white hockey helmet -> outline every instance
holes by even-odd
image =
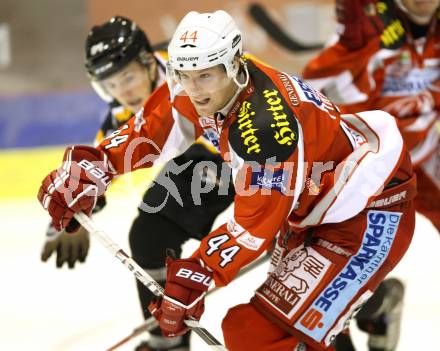
[[[242,35],[235,22],[231,16],[226,12],[221,10],[211,13],[200,13],[193,11],[188,13],[182,20],[178,26],[168,46],[169,64],[173,70],[197,70],[209,68],[220,64],[224,65],[228,78],[235,78],[239,69],[239,65],[234,63],[234,57],[242,55]]]

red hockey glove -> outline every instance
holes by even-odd
[[[376,0],[336,0],[336,15],[338,23],[341,25],[339,42],[349,50],[356,50],[362,48],[370,39],[379,35],[382,33],[384,27],[382,22],[376,12]]]
[[[50,214],[54,228],[58,231],[66,230],[68,232],[74,232],[79,229],[79,224],[73,218],[74,213],[82,211],[89,215],[97,201],[98,196],[102,195],[110,183],[113,176],[109,169],[109,164],[106,156],[103,152],[88,146],[74,146],[66,149],[63,159],[63,165],[46,176],[43,181],[38,193],[38,199],[42,205]]]
[[[164,297],[157,301],[153,301],[148,308],[154,317],[159,321],[159,325],[164,336],[170,337],[184,334],[188,331],[188,327],[184,324],[184,320],[189,318],[200,319],[204,311],[204,299],[207,291],[212,280],[212,273],[200,265],[198,260],[194,259],[179,259],[175,260],[169,257],[167,259],[167,279],[165,287]]]

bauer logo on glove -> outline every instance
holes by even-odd
[[[164,297],[160,300],[153,301],[148,308],[154,317],[159,321],[159,325],[164,335],[169,337],[184,334],[189,330],[183,321],[187,319],[199,320],[204,312],[204,301],[206,293],[212,280],[212,273],[202,266],[197,259],[174,259],[168,256],[167,261],[167,279],[165,287]]]
[[[74,232],[78,230],[79,224],[72,220],[74,214],[81,211],[89,215],[96,204],[97,198],[105,192],[113,177],[113,169],[106,156],[103,152],[88,146],[76,146],[67,148],[64,155],[62,167],[51,172],[43,181],[38,194],[38,198],[44,209],[48,211],[52,219],[53,226],[58,232],[64,229],[68,232]]]

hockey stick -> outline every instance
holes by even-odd
[[[75,219],[93,236],[97,238],[105,248],[121,261],[121,263],[129,269],[135,276],[141,282],[155,295],[159,297],[163,296],[164,292],[163,288],[128,255],[106,234],[102,230],[98,229],[94,221],[82,212],[74,214]],[[185,324],[205,341],[209,345],[212,350],[227,351],[227,349],[207,330],[196,320],[184,320]]]
[[[131,334],[130,334],[112,346],[105,351],[113,351],[115,350],[132,339],[145,332],[148,332],[158,327],[158,321],[153,317],[149,317],[151,318],[146,319],[142,324],[132,330]],[[236,278],[236,279],[244,275],[255,268],[259,266],[270,259],[271,255],[269,253],[260,257],[244,267],[244,268],[240,270]],[[207,296],[219,290],[215,287],[207,292]]]
[[[316,44],[307,45],[299,42],[295,39],[289,36],[269,15],[263,7],[259,4],[254,3],[250,5],[248,10],[250,15],[267,33],[270,37],[280,45],[286,49],[290,51],[297,52],[304,52],[314,50],[322,49],[324,45],[320,43]]]

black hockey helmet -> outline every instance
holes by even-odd
[[[95,26],[90,30],[85,43],[86,57],[85,66],[90,77],[95,80],[101,80],[119,71],[136,58],[140,59],[141,63],[147,64],[147,54],[152,52],[151,46],[144,32],[131,20],[120,16],[115,16],[105,23],[101,25]]]

